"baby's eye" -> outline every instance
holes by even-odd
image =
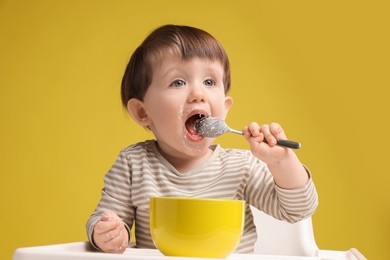
[[[216,85],[216,82],[215,81],[211,79],[208,79],[204,81],[204,85],[208,86],[212,86]]]
[[[179,80],[175,80],[169,85],[172,87],[181,87],[187,84],[182,80],[177,79]]]

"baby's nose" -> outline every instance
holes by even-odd
[[[188,100],[190,103],[197,102],[205,102],[206,99],[205,96],[204,88],[202,87],[194,86],[196,87],[192,87],[191,90],[190,94],[188,98]]]

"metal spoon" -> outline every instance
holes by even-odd
[[[217,137],[223,134],[228,132],[242,135],[244,134],[240,131],[236,130],[230,128],[223,119],[210,117],[206,118],[207,117],[204,117],[200,119],[195,123],[195,129],[198,135],[205,137],[210,137],[212,138]],[[289,148],[295,149],[299,149],[302,145],[298,142],[287,140],[277,140],[277,145]],[[264,142],[268,142],[265,140],[264,138]]]

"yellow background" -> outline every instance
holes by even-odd
[[[100,197],[103,176],[123,146],[152,137],[148,133],[134,123],[123,110],[120,103],[119,90],[122,74],[132,52],[152,29],[165,23],[186,24],[205,29],[221,41],[230,56],[232,67],[232,94],[235,102],[227,121],[233,127],[239,129],[250,121],[265,123],[276,121],[282,124],[290,139],[300,141],[304,147],[296,153],[312,171],[320,199],[319,208],[313,217],[316,241],[320,249],[345,250],[355,246],[369,259],[387,259],[390,240],[389,135],[389,45],[389,5],[384,1],[302,1],[240,1],[204,0],[190,1],[68,0],[58,1],[0,0],[0,248],[0,259],[10,259],[15,248],[86,240],[85,223]],[[248,148],[246,142],[238,136],[230,135],[216,140],[226,147]]]

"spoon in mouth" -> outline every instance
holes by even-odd
[[[194,124],[196,132],[200,136],[214,138],[228,132],[243,135],[242,131],[235,130],[230,128],[223,119],[210,117],[203,117],[198,120]],[[277,140],[277,145],[289,148],[295,149],[299,149],[301,147],[301,143],[289,140]],[[268,143],[267,142],[264,138],[264,142]]]

